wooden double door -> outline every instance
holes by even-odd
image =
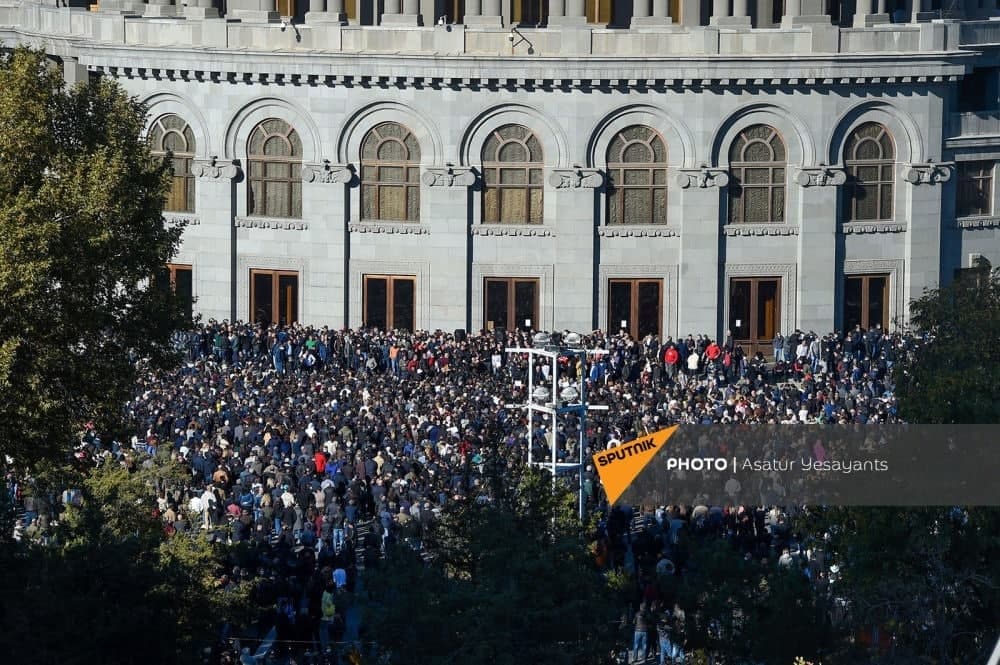
[[[742,346],[748,356],[754,355],[758,350],[770,357],[773,353],[772,341],[778,332],[781,312],[781,291],[782,281],[780,277],[742,277],[729,279],[729,314],[728,327],[736,343]]]

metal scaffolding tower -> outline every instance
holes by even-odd
[[[534,346],[523,348],[505,348],[507,354],[523,354],[528,356],[528,380],[525,404],[508,404],[508,408],[526,408],[528,417],[527,460],[528,465],[550,469],[554,486],[560,474],[576,471],[578,476],[579,514],[581,522],[585,516],[584,480],[586,439],[586,415],[589,410],[607,410],[608,406],[587,404],[587,359],[606,354],[606,349],[584,349],[580,334],[568,333],[564,335],[539,332],[532,339]],[[559,424],[568,416],[576,416],[579,422],[577,451],[579,460],[559,462],[558,438]],[[536,414],[549,425],[550,461],[537,461],[533,458],[534,428]],[[560,357],[577,359],[578,376],[560,376]],[[534,365],[539,357],[550,367],[549,376],[536,374]]]

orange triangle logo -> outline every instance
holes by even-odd
[[[606,492],[609,501],[612,505],[619,499],[628,486],[657,454],[679,426],[675,425],[593,455],[593,461]]]

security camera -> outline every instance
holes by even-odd
[[[284,20],[282,20],[281,23],[281,31],[285,31],[288,26],[288,23]]]
[[[440,26],[444,26],[446,23],[446,16],[443,15],[438,18],[437,25]]]
[[[515,39],[515,34],[512,30],[507,36],[507,40],[512,43]]]

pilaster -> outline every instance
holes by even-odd
[[[311,220],[307,233],[308,251],[300,252],[309,257],[307,276],[303,275],[300,282],[303,322],[335,326],[346,325],[345,312],[346,237],[345,220],[346,190],[354,179],[354,173],[349,165],[332,163],[326,160],[316,163],[305,163],[302,168],[303,190],[303,219]]]
[[[680,259],[680,282],[683,286],[679,294],[678,335],[705,333],[717,334],[719,330],[719,268],[720,222],[720,198],[729,180],[726,171],[704,167],[693,169],[682,169],[677,173],[676,182],[680,189],[681,210]]]
[[[191,247],[198,264],[195,270],[196,283],[193,288],[197,298],[194,309],[206,319],[247,318],[247,313],[236,313],[235,308],[236,301],[235,284],[236,236],[234,227],[236,195],[235,180],[240,176],[240,168],[236,163],[214,157],[195,160],[191,170],[196,178],[196,211],[199,221],[198,226],[190,226],[184,231],[183,246],[186,252]]]
[[[549,200],[544,209],[554,212],[558,249],[554,257],[554,327],[559,330],[588,330],[592,327],[595,303],[592,296],[595,276],[595,191],[603,182],[603,175],[597,170],[575,167],[568,169],[553,169],[549,175],[546,196]]]
[[[465,329],[470,325],[475,329],[480,324],[467,321],[468,284],[468,271],[470,266],[469,203],[470,190],[476,183],[476,175],[471,169],[448,164],[425,169],[421,176],[421,224],[429,226],[431,256],[430,291],[434,296],[430,306],[430,319],[434,327],[446,330]]]
[[[913,163],[904,167],[902,175],[905,183],[900,185],[908,189],[907,229],[904,254],[906,281],[904,289],[904,302],[907,303],[922,296],[925,289],[932,289],[939,286],[941,263],[942,184],[950,180],[954,163],[928,163]]]
[[[797,303],[798,309],[796,319],[803,330],[823,331],[832,329],[836,315],[837,241],[837,202],[839,187],[846,182],[846,174],[841,167],[820,166],[800,169],[795,177],[795,181],[801,188],[797,215],[799,226],[797,254],[799,267]]]

